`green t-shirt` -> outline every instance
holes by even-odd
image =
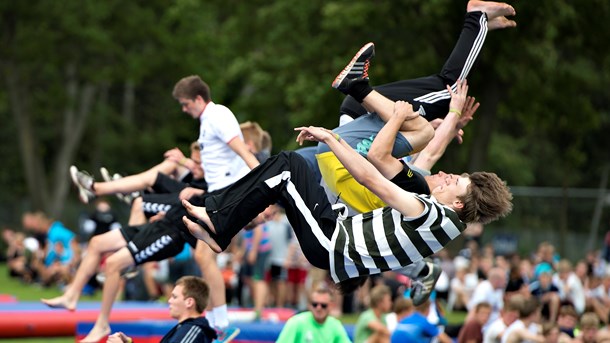
[[[387,327],[386,316],[382,314],[381,319],[377,318],[373,310],[369,309],[360,314],[357,321],[355,328],[354,337],[354,343],[363,343],[374,333],[368,326],[370,322],[380,320]]]
[[[289,319],[284,326],[276,342],[279,343],[314,343],[321,342],[336,343],[351,342],[344,327],[340,321],[334,317],[328,316],[326,320],[322,325],[316,322],[311,312],[307,311],[296,315]]]

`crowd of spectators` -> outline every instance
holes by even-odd
[[[254,320],[263,320],[262,314],[264,307],[289,307],[301,311],[314,311],[314,320],[349,313],[359,313],[354,338],[356,342],[425,342],[430,340],[468,342],[593,342],[609,335],[605,327],[609,324],[610,288],[610,234],[603,250],[590,252],[582,259],[574,262],[561,257],[551,242],[541,242],[535,251],[527,255],[496,253],[492,244],[481,245],[482,227],[471,227],[461,250],[453,255],[446,249],[433,256],[443,271],[430,300],[416,307],[409,300],[410,279],[393,271],[371,277],[355,294],[341,295],[332,291],[332,284],[327,271],[312,267],[304,256],[282,208],[276,204],[268,221],[245,229],[217,259],[226,287],[226,298],[229,305],[254,308]],[[98,197],[92,213],[82,218],[76,230],[72,230],[41,212],[26,212],[22,218],[22,230],[3,229],[2,236],[7,246],[6,257],[9,275],[26,283],[36,283],[46,287],[66,285],[70,282],[90,238],[121,227],[107,200]],[[176,281],[184,275],[202,275],[194,261],[192,249],[186,244],[182,253],[166,261],[145,263],[136,270],[124,271],[123,295],[125,299],[154,301],[162,297],[169,297]],[[257,147],[252,151],[268,153],[270,149],[270,138],[267,133],[254,145],[246,129],[244,136],[247,143]],[[93,277],[85,291],[94,292],[104,280],[104,265],[102,260],[98,274]],[[447,323],[446,312],[463,313],[464,323]]]

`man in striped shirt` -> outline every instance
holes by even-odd
[[[389,270],[399,270],[440,250],[464,230],[468,222],[490,222],[508,214],[512,208],[511,195],[505,183],[496,174],[481,172],[463,176],[447,175],[443,183],[431,190],[431,195],[420,195],[403,190],[383,176],[373,165],[330,130],[317,127],[299,127],[297,141],[302,144],[306,140],[326,143],[353,177],[389,206],[347,218],[345,205],[334,206],[329,202],[323,189],[318,185],[305,160],[294,152],[284,152],[272,157],[231,186],[216,194],[193,199],[194,205],[183,200],[187,212],[199,220],[195,222],[184,216],[183,220],[190,232],[197,238],[203,240],[216,252],[224,250],[236,234],[250,221],[254,219],[271,204],[279,202],[285,207],[287,215],[305,255],[313,266],[331,271],[332,278],[343,292],[353,291],[370,275]]]

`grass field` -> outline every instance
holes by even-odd
[[[57,287],[45,288],[35,285],[30,285],[24,284],[14,279],[8,277],[8,272],[5,264],[0,264],[0,294],[8,294],[16,297],[18,301],[37,301],[41,298],[47,298],[59,295],[61,292]],[[37,343],[41,342],[48,343],[71,343],[75,342],[74,337],[61,337],[57,338],[37,337],[39,338],[17,339],[0,339],[1,343]],[[463,321],[464,317],[464,313],[448,313],[447,316],[449,323],[458,323]],[[346,324],[355,324],[359,313],[348,314],[341,317],[342,322]],[[94,296],[83,296],[80,301],[99,301],[101,298],[101,292],[97,292]]]

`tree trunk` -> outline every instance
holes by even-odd
[[[28,95],[20,79],[19,71],[13,63],[8,62],[3,66],[10,104],[11,112],[17,125],[17,133],[24,171],[24,175],[31,201],[32,210],[45,210],[45,206],[48,202],[48,194],[46,184],[44,165],[37,149],[38,141],[35,135],[29,108],[27,101]]]
[[[481,113],[477,115],[473,123],[476,123],[476,133],[473,137],[472,144],[470,148],[470,156],[468,164],[468,169],[470,172],[482,170],[487,161],[489,147],[492,135],[495,130],[495,126],[497,121],[497,110],[501,95],[500,85],[494,82],[489,84],[489,86],[484,88],[484,92],[481,98],[485,99],[481,106]]]
[[[86,83],[82,86],[79,85],[76,70],[75,64],[70,64],[67,69],[67,90],[69,101],[64,113],[64,125],[61,139],[62,143],[55,161],[55,171],[53,177],[53,196],[48,211],[51,216],[59,216],[63,210],[64,200],[66,199],[69,188],[70,182],[68,169],[74,159],[75,153],[84,133],[88,117],[92,111],[93,103],[96,90],[96,86],[90,83]]]

